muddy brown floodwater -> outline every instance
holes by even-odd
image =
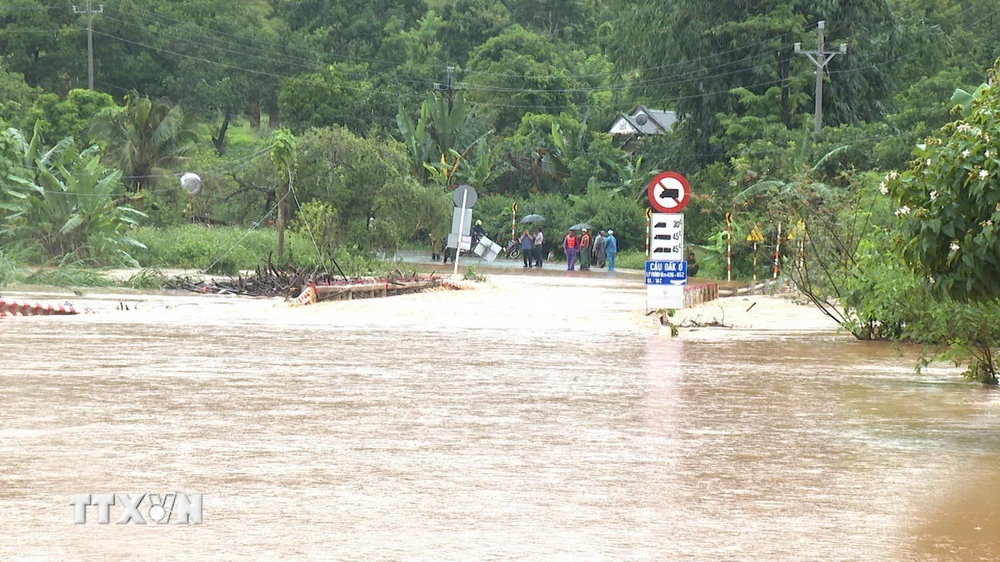
[[[99,313],[70,317],[0,318],[0,559],[91,560],[106,558],[432,560],[989,560],[1000,559],[1000,399],[995,391],[963,382],[949,365],[914,374],[916,351],[853,341],[816,317],[814,309],[766,300],[731,300],[733,328],[684,329],[678,338],[665,337],[644,317],[641,278],[592,276],[496,276],[478,289],[291,308],[281,301],[180,295],[90,294],[73,302]],[[121,506],[112,507],[112,525],[98,525],[96,507],[76,526],[71,494],[170,492],[203,493],[202,525],[115,525]],[[694,312],[704,321],[724,310],[715,302]],[[62,303],[66,295],[33,295],[32,300]]]

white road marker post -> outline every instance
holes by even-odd
[[[456,254],[455,254],[453,275],[457,277],[460,256],[462,249],[464,226],[464,218],[468,197],[469,190],[465,189],[463,192],[463,197],[460,211],[459,230],[458,230]]]

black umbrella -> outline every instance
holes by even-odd
[[[536,214],[530,214],[523,217],[519,222],[523,224],[541,222],[545,220],[543,216]]]
[[[585,229],[590,230],[592,230],[592,228],[589,224],[585,223],[578,223],[570,227],[570,230],[577,230],[577,231]]]

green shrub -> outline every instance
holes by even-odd
[[[618,253],[616,259],[616,268],[645,270],[646,255],[644,250],[626,250],[626,251]]]
[[[170,283],[170,281],[164,273],[157,268],[144,268],[134,274],[127,280],[123,284],[124,286],[135,289],[156,289],[161,290],[167,288]]]
[[[15,280],[18,274],[20,268],[11,256],[0,249],[0,287],[1,287]]]
[[[94,270],[78,267],[72,264],[67,264],[52,268],[44,267],[20,277],[20,281],[26,284],[65,287],[109,287],[115,285],[115,281]]]
[[[462,277],[463,280],[470,280],[476,282],[483,282],[487,281],[487,276],[479,273],[476,265],[469,265],[465,270]]]
[[[138,229],[134,237],[147,247],[134,252],[135,259],[145,267],[166,267],[204,270],[211,268],[207,273],[234,274],[241,270],[252,269],[270,254],[276,255],[276,234],[272,228],[249,229],[234,227],[209,227],[192,224],[160,229],[147,227]],[[311,242],[293,232],[287,232],[286,245],[289,260],[301,264],[316,263],[316,251]]]

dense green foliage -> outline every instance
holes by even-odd
[[[899,205],[896,213],[901,219],[900,234],[904,257],[925,274],[936,290],[955,298],[980,300],[1000,298],[1000,167],[1000,94],[987,84],[966,98],[963,118],[942,128],[940,135],[931,136],[914,149],[914,162],[902,173],[890,172],[886,179],[885,188]]]
[[[10,165],[3,183],[3,191],[0,195],[0,234],[13,245],[29,250],[39,248],[46,258],[58,258],[69,255],[99,263],[105,261],[117,264],[136,265],[129,251],[142,246],[130,236],[129,227],[145,214],[115,201],[123,194],[119,171],[103,167],[97,146],[81,151],[76,150],[72,138],[66,138],[53,148],[41,147],[38,125],[31,140],[26,139],[15,128],[3,132],[0,143],[6,150],[7,161]]]
[[[975,378],[990,381],[997,338],[983,321],[1000,297],[1000,243],[994,225],[1000,219],[998,98],[991,86],[978,87],[1000,51],[993,4],[966,0],[864,0],[857,2],[715,2],[710,10],[695,0],[325,0],[198,0],[109,2],[94,19],[95,93],[78,88],[87,82],[85,18],[68,7],[16,0],[0,7],[0,119],[10,130],[0,138],[0,244],[43,260],[69,255],[96,263],[128,263],[131,256],[146,266],[178,265],[232,271],[283,247],[263,242],[289,228],[288,256],[296,260],[364,264],[401,246],[444,238],[452,217],[451,189],[469,183],[481,194],[475,213],[497,240],[509,237],[512,202],[524,213],[542,213],[552,250],[568,226],[579,221],[617,230],[624,260],[641,264],[646,184],[658,170],[685,173],[695,192],[686,214],[686,240],[699,251],[703,274],[727,276],[725,257],[731,245],[735,278],[771,275],[775,253],[782,271],[857,338],[947,343],[972,355]],[[606,134],[613,122],[639,106],[674,111],[679,119],[669,132],[622,139]],[[818,21],[825,21],[825,49],[847,43],[848,53],[833,56],[823,74],[823,133],[813,134],[815,65],[794,49],[816,50]],[[185,171],[198,173],[205,185],[197,197],[183,194],[176,179]],[[133,245],[129,231],[135,218],[160,229],[136,232],[146,249]],[[963,319],[960,329],[943,321],[950,315]]]

